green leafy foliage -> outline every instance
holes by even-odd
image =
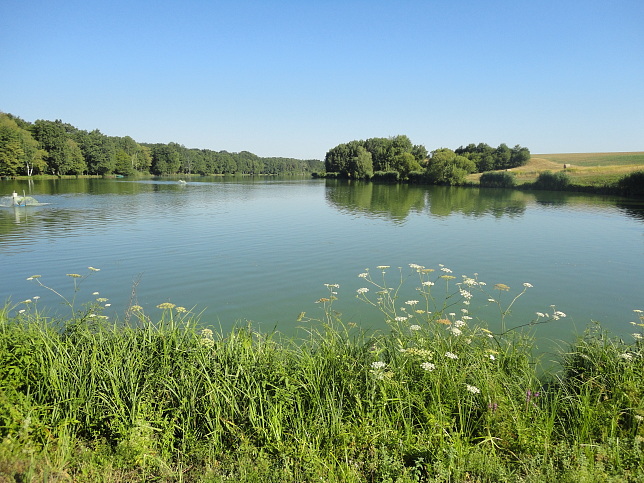
[[[479,183],[481,187],[506,188],[513,188],[516,184],[516,180],[514,175],[508,172],[486,172],[481,175]]]
[[[403,135],[387,138],[371,138],[364,141],[353,141],[336,146],[327,152],[325,158],[325,171],[338,173],[341,177],[352,178],[369,178],[374,172],[398,172],[400,179],[405,179],[411,171],[422,169],[420,162],[424,162],[427,155],[427,151],[424,146],[412,144],[408,137]],[[356,165],[358,155],[362,156],[360,164]],[[370,155],[371,160],[368,161],[366,155],[361,152],[364,151]]]
[[[644,171],[637,171],[623,177],[623,178],[619,180],[618,185],[619,189],[626,194],[634,196],[644,197]]]
[[[509,169],[525,165],[530,160],[530,152],[527,148],[517,145],[511,149],[505,144],[499,145],[496,149],[484,143],[479,143],[478,145],[472,144],[462,148],[462,146],[455,150],[456,154],[466,157],[475,163],[477,172],[483,172],[495,170]]]
[[[564,190],[571,185],[571,180],[569,175],[562,171],[556,172],[547,171],[540,173],[537,179],[533,184],[533,189],[548,190]]]
[[[476,167],[473,161],[463,156],[458,155],[450,149],[443,148],[433,151],[428,163],[426,171],[426,176],[430,183],[442,185],[459,185],[464,184],[468,174],[475,172]]]
[[[301,160],[289,158],[263,158],[246,151],[238,153],[218,152],[200,149],[190,149],[176,143],[160,144],[139,144],[129,136],[119,137],[107,136],[96,129],[90,132],[81,130],[59,120],[54,121],[38,120],[32,124],[14,116],[0,112],[0,176],[11,176],[40,174],[67,175],[77,175],[81,174],[98,175],[149,173],[160,175],[193,174],[205,175],[220,174],[304,174],[322,171],[323,163],[318,160]],[[370,172],[367,159],[363,156],[354,162],[356,171],[361,176],[368,176]]]
[[[35,139],[39,142],[42,149],[47,153],[44,157],[48,171],[52,174],[60,175],[73,174],[81,174],[88,168],[78,144],[72,137],[73,128],[59,120],[53,121],[38,120],[34,123],[33,130]]]

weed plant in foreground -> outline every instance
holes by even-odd
[[[412,263],[407,270],[383,266],[358,274],[365,284],[354,295],[381,312],[389,330],[370,334],[343,320],[333,307],[341,293],[338,284],[326,284],[327,293],[317,301],[319,316],[299,315],[303,337],[285,338],[278,333],[264,334],[244,324],[226,333],[201,327],[192,311],[166,302],[157,306],[158,312],[147,314],[138,306],[130,307],[121,322],[101,315],[107,301],[99,297],[78,308],[77,297],[88,275],[69,274],[74,283],[73,296],[66,298],[36,276],[30,277],[39,288],[59,294],[70,313],[62,318],[45,316],[35,297],[0,309],[0,475],[7,481],[372,481],[642,481],[644,430],[642,333],[643,312],[636,310],[631,341],[611,337],[596,324],[561,352],[561,368],[544,374],[532,351],[534,326],[566,316],[552,305],[520,327],[508,327],[507,314],[532,287],[527,281],[517,292],[503,283],[487,285],[476,276],[455,277],[447,267],[426,268]],[[475,322],[471,307],[477,297],[499,308],[498,332]],[[402,297],[404,284],[416,279],[415,298]]]

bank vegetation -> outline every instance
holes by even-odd
[[[276,481],[398,482],[431,481],[642,481],[644,477],[644,367],[642,310],[635,310],[628,340],[609,335],[597,324],[545,360],[534,351],[534,334],[540,324],[565,322],[566,313],[548,304],[531,318],[511,327],[506,316],[532,288],[528,281],[519,288],[452,274],[448,267],[411,265],[403,270],[382,266],[358,275],[364,284],[354,295],[380,311],[389,329],[371,334],[343,319],[333,306],[343,292],[337,284],[325,284],[312,317],[303,312],[296,321],[301,335],[289,337],[259,331],[245,323],[226,333],[200,325],[191,310],[165,302],[152,314],[133,304],[119,321],[104,316],[105,299],[97,298],[77,307],[80,291],[68,298],[37,275],[30,277],[38,290],[54,290],[70,313],[55,317],[38,305],[38,297],[5,306],[0,312],[0,480],[5,481]],[[495,329],[477,322],[472,301],[480,299],[499,308]],[[415,300],[398,299],[401,285],[412,281],[417,288]],[[88,275],[69,274],[77,289]]]

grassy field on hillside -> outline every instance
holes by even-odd
[[[541,159],[552,162],[556,164],[564,164],[585,167],[636,165],[644,165],[644,152],[616,152],[614,153],[574,153],[552,154],[533,154],[533,158]]]
[[[644,170],[644,152],[617,152],[615,153],[572,153],[550,154],[536,154],[532,156],[526,165],[508,170],[515,175],[518,184],[534,182],[541,173],[547,171],[555,172],[564,171],[564,165],[566,166],[565,171],[575,184],[583,186],[594,186],[598,187],[607,186],[615,183],[624,176],[635,171]],[[480,173],[468,176],[469,181],[477,182],[480,177]]]

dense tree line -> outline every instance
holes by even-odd
[[[479,143],[478,145],[470,144],[465,147],[460,147],[454,151],[458,155],[463,156],[473,161],[476,167],[476,171],[481,173],[489,171],[508,169],[525,165],[530,160],[530,152],[528,148],[517,145],[513,148],[509,148],[506,144],[500,144],[496,149],[484,143]]]
[[[375,179],[396,180],[403,179],[433,183],[455,185],[463,183],[467,175],[473,173],[507,169],[524,165],[530,158],[530,150],[518,145],[511,149],[506,144],[502,144],[497,148],[493,148],[483,143],[476,145],[472,144],[453,150],[443,148],[435,150],[428,154],[427,149],[421,145],[413,145],[407,136],[401,135],[388,138],[372,138],[365,141],[353,141],[336,146],[327,152],[325,158],[326,177],[341,177],[359,179]]]
[[[138,143],[129,136],[122,137],[108,136],[96,129],[90,132],[75,127],[60,120],[53,121],[41,120],[30,123],[10,114],[0,113],[0,176],[32,175],[36,174],[73,175],[87,174],[92,175],[132,175],[137,173],[159,175],[192,174],[208,175],[215,174],[256,174],[309,173],[322,170],[323,164],[318,160],[303,160],[276,157],[264,158],[246,151],[238,153],[189,148],[173,142],[166,144],[152,144]]]
[[[421,164],[427,157],[427,149],[421,145],[413,145],[409,138],[403,134],[394,137],[384,138],[373,138],[341,144],[328,151],[325,157],[325,168],[328,173],[336,173],[340,176],[354,178],[370,178],[376,173],[396,172],[406,177],[411,171],[422,169]]]

